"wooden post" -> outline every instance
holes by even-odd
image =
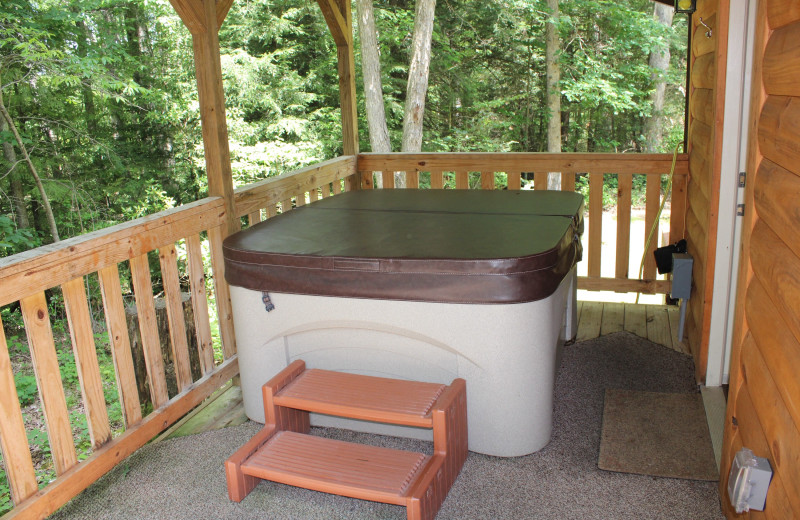
[[[357,155],[359,150],[357,104],[355,78],[355,64],[353,46],[351,5],[349,0],[317,0],[337,46],[339,81],[342,127],[343,155]],[[347,178],[347,190],[373,187],[372,172],[366,172],[359,176]]]
[[[224,260],[221,254],[221,242],[227,236],[240,230],[241,226],[235,213],[224,95],[222,81],[218,34],[219,28],[231,5],[230,0],[218,3],[213,0],[171,0],[172,5],[192,34],[196,76],[201,117],[204,151],[210,196],[223,197],[225,213],[224,224],[217,229],[209,229],[209,241],[220,241],[220,245],[211,243],[212,264],[216,294],[219,326],[225,358],[231,357],[236,351],[229,288],[224,278]]]

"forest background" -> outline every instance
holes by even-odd
[[[207,192],[190,35],[167,1],[78,0],[68,4],[47,0],[5,0],[0,7],[0,82],[5,118],[0,116],[0,256],[7,256],[53,240],[54,228],[60,238],[70,237],[202,198]],[[305,0],[237,0],[221,29],[220,39],[234,182],[236,187],[341,154],[336,48],[316,3]],[[559,44],[562,151],[615,152],[670,151],[683,140],[685,103],[686,19],[678,15],[671,27],[655,19],[651,0],[560,0],[556,26]],[[422,151],[546,151],[548,114],[545,61],[545,23],[552,20],[545,0],[504,0],[492,2],[441,0],[436,4]],[[386,117],[392,149],[400,151],[410,44],[415,18],[414,1],[380,0],[374,3]],[[648,139],[646,126],[653,118],[653,96],[658,82],[667,86],[656,139]],[[361,151],[370,150],[360,72],[358,68]],[[669,66],[664,72],[651,67],[652,54],[670,50]],[[41,192],[48,196],[55,222],[48,222]],[[31,166],[39,173],[40,186],[31,174]]]
[[[191,37],[167,0],[74,0],[66,4],[52,0],[2,0],[0,10],[0,259],[60,239],[111,226],[206,197],[207,189]],[[557,120],[562,152],[671,152],[684,138],[687,30],[685,17],[669,15],[669,24],[652,0],[496,0],[416,0],[435,5],[421,149],[427,151],[539,152],[548,150],[548,122]],[[236,0],[219,33],[234,186],[240,186],[342,154],[336,49],[317,3],[309,0]],[[389,149],[401,150],[411,45],[416,21],[414,0],[378,0],[373,3]],[[37,388],[18,305],[0,308],[38,478],[42,485],[54,476],[46,432],[42,430]],[[61,369],[80,458],[91,452],[60,292],[48,291]],[[101,316],[97,316],[97,348],[112,427],[122,428],[112,362]],[[361,151],[371,150],[362,80],[360,35],[355,36]],[[547,24],[560,45],[553,57],[561,72],[554,96],[548,98]],[[0,515],[11,507],[5,474],[0,470]],[[615,179],[607,178],[608,205],[614,204]],[[634,176],[634,197],[643,192],[644,176]],[[87,277],[90,301],[98,301],[96,283]],[[555,120],[549,116],[554,97],[560,104]],[[131,291],[124,268],[121,276],[127,299]],[[586,176],[578,175],[577,190],[586,189]]]

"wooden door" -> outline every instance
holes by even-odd
[[[800,145],[800,56],[800,3],[795,0],[760,0],[757,11],[743,240],[736,308],[730,383],[721,472],[720,492],[724,511],[729,518],[800,518],[800,336]],[[732,458],[742,446],[752,449],[756,455],[768,458],[774,471],[765,510],[738,516],[732,511],[727,494],[727,476]]]

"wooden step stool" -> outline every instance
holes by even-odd
[[[306,370],[304,361],[294,362],[263,386],[265,427],[225,462],[229,499],[239,502],[252,491],[261,479],[349,497],[406,506],[408,520],[433,519],[463,466],[468,450],[465,380],[456,378],[450,386],[343,373],[317,369]],[[401,425],[433,428],[434,454],[430,456],[420,453],[356,444],[308,435],[310,429],[309,412]]]

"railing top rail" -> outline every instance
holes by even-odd
[[[358,167],[359,171],[407,170],[411,168],[420,171],[529,171],[533,169],[566,173],[584,173],[663,174],[670,171],[674,154],[666,153],[661,154],[577,153],[504,152],[442,152],[422,153],[398,152],[396,153],[363,153],[358,155]],[[678,154],[675,175],[688,175],[688,154]]]
[[[181,239],[188,235],[215,227],[223,223],[224,213],[224,201],[219,197],[210,197],[154,214],[20,253],[0,260],[0,306],[16,301],[26,296],[98,270],[108,265],[120,262]]]
[[[277,202],[283,200],[287,197],[318,188],[320,185],[347,177],[356,173],[357,156],[342,156],[318,163],[297,170],[234,189],[234,200],[237,216],[242,216],[262,207],[264,198]]]

